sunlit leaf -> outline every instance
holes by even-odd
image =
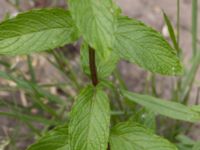
[[[71,117],[69,127],[70,142],[70,146],[71,150],[106,150],[108,142],[109,135],[110,115],[109,102],[107,97],[105,93],[100,89],[98,87],[88,86],[78,95],[70,116]]]
[[[69,8],[72,14],[72,16],[84,39],[90,45],[100,53],[103,58],[105,58],[109,55],[110,51],[113,47],[114,33],[115,27],[115,23],[114,14],[113,16],[114,10],[112,0],[69,0]]]
[[[69,138],[68,140],[68,129],[67,125],[62,125],[64,126],[60,126],[49,132],[42,137],[34,144],[30,146],[27,150],[70,150],[68,142]]]
[[[138,124],[128,123],[130,122],[124,122],[126,123],[121,123],[116,126],[111,130],[111,134],[110,141],[111,150],[177,150],[177,148],[172,144],[163,138],[158,136],[154,134],[149,130]]]
[[[131,19],[127,17],[119,17],[118,20],[118,25],[117,30],[115,34],[115,40],[114,51],[123,59],[128,60],[139,65],[139,66],[152,72],[158,73],[166,75],[177,75],[182,74],[182,66],[176,54],[176,52],[167,42],[161,35],[161,34],[151,28],[140,22],[134,19]]]
[[[40,51],[48,50],[76,41],[78,36],[77,31],[69,12],[63,9],[53,8],[55,9],[49,9],[33,10],[20,14],[16,17],[12,19],[7,20],[1,23],[0,24],[0,54],[18,55],[19,54],[28,54],[33,52]]]

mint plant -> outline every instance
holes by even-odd
[[[154,73],[158,73],[164,75],[181,75],[183,72],[183,67],[180,61],[177,51],[178,47],[173,39],[174,48],[171,47],[161,34],[150,27],[139,21],[122,15],[121,10],[110,0],[69,0],[69,10],[60,9],[58,8],[34,10],[20,14],[16,17],[5,21],[0,24],[0,54],[13,56],[54,49],[77,41],[81,39],[81,49],[80,54],[83,71],[90,77],[91,83],[85,86],[76,98],[70,114],[69,122],[66,125],[61,123],[51,131],[47,133],[27,149],[30,150],[124,150],[177,150],[176,146],[165,139],[155,134],[154,129],[145,123],[152,113],[153,119],[158,113],[173,119],[194,123],[200,121],[200,115],[199,106],[193,106],[189,107],[177,102],[172,102],[153,97],[149,95],[144,95],[130,92],[124,87],[117,88],[118,94],[126,100],[135,105],[139,104],[149,116],[143,121],[136,120],[131,117],[126,120],[111,122],[112,118],[108,90],[112,91],[116,90],[115,83],[111,83],[108,78],[114,70],[117,64],[121,60],[125,60],[136,64],[145,69]],[[24,88],[28,88],[37,92],[37,85],[30,86],[25,84],[19,84]],[[54,115],[55,113],[44,106],[46,110]],[[9,77],[1,72],[1,76]],[[169,22],[165,14],[165,19]],[[137,114],[132,114],[134,118]],[[58,102],[62,102],[58,98]],[[174,37],[176,35],[170,34]]]

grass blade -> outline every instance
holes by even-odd
[[[168,29],[170,36],[171,39],[174,47],[177,51],[177,53],[179,53],[179,49],[180,51],[178,44],[175,34],[172,24],[169,19],[165,12],[163,10],[163,13],[164,19]]]
[[[186,104],[186,99],[192,87],[196,74],[200,64],[200,52],[197,53],[199,54],[195,56],[190,69],[186,74],[182,81],[181,87],[180,98],[181,102],[184,102],[184,100]]]
[[[42,117],[30,115],[23,114],[18,112],[17,113],[15,112],[0,112],[0,116],[4,116],[12,118],[19,120],[23,122],[37,122],[47,125],[54,125],[59,123],[58,121],[52,120],[48,120]]]
[[[200,114],[197,112],[186,106],[179,103],[168,101],[156,98],[148,95],[144,95],[133,93],[123,90],[122,89],[122,93],[124,97],[131,101],[141,105],[147,109],[148,109],[154,112],[171,118],[184,121],[193,122],[199,122],[200,120]]]

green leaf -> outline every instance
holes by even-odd
[[[195,144],[195,140],[194,142],[192,139],[185,135],[181,134],[180,133],[177,137],[176,135],[176,140],[180,142],[181,144],[186,145],[190,145],[190,146]]]
[[[176,140],[179,142],[175,145],[177,145],[178,149],[183,150],[191,150],[195,143],[195,141],[194,141],[185,135],[181,134],[180,133],[177,137],[176,135]]]
[[[150,131],[142,126],[138,124],[128,123],[130,122],[124,122],[126,123],[121,123],[116,126],[111,130],[111,134],[110,141],[111,150],[177,150],[177,148],[172,144],[166,140],[156,135],[155,135]]]
[[[78,35],[74,24],[69,12],[63,9],[53,8],[55,9],[48,9],[34,10],[24,13],[20,14],[15,18],[5,21],[0,24],[0,54],[18,55],[19,54],[28,54],[33,52],[40,51],[49,50],[72,42],[77,39]]]
[[[166,14],[167,13],[163,12],[164,19],[166,24],[167,25],[171,40],[172,40],[173,45],[177,52],[179,52],[179,46],[177,42],[174,30],[171,22],[170,21],[170,20]]]
[[[191,150],[192,148],[192,146],[188,145],[190,146],[182,144],[177,144],[178,149],[181,150]]]
[[[192,110],[197,112],[200,113],[200,105],[192,105],[194,106],[190,106],[190,107]]]
[[[96,49],[99,54],[101,54],[102,57],[106,58],[110,53],[109,51],[112,49],[113,45],[114,36],[115,24],[115,18],[113,13],[115,13],[113,6],[112,0],[70,0],[68,1],[69,5],[69,8],[72,13],[72,16],[84,39],[90,45],[95,49]]]
[[[122,92],[123,96],[127,98],[129,100],[139,104],[148,109],[154,112],[171,118],[185,121],[192,122],[199,122],[200,120],[200,115],[199,113],[194,111],[190,108],[184,105],[177,103],[152,97],[153,96],[144,95],[128,92],[124,90]]]
[[[117,65],[119,59],[117,55],[113,52],[111,52],[110,56],[108,58],[102,59],[98,56],[100,55],[96,55],[96,64],[98,75],[98,77],[102,79],[108,77],[113,72]],[[81,64],[84,72],[88,75],[90,75],[89,60],[88,48],[89,48],[87,44],[85,43],[84,43],[81,48]]]
[[[200,142],[197,142],[192,149],[193,150],[200,150]]]
[[[100,89],[97,87],[89,86],[82,90],[81,92],[77,98],[74,106],[72,109],[70,122],[69,126],[70,146],[71,150],[106,150],[108,143],[109,133],[110,117],[110,113],[109,102],[107,97],[105,93]]]
[[[131,19],[127,17],[119,17],[118,20],[118,26],[115,35],[114,49],[119,56],[123,59],[128,60],[139,65],[139,66],[152,72],[159,73],[165,75],[177,75],[182,74],[182,66],[177,56],[176,57],[176,52],[158,32],[142,23],[134,19]]]
[[[68,140],[68,127],[65,125],[61,125],[63,126],[60,126],[51,131],[46,134],[41,138],[34,144],[30,146],[27,150],[70,150],[68,142],[69,138]]]
[[[130,117],[129,122],[132,121],[132,122],[136,122],[142,125],[147,128],[153,132],[157,131],[156,130],[156,114],[153,112],[146,109],[141,109],[137,111]]]

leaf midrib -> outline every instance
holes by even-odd
[[[0,42],[6,40],[13,39],[14,38],[18,38],[24,36],[25,36],[36,33],[46,32],[59,29],[63,29],[64,31],[64,29],[72,30],[74,29],[70,29],[66,27],[59,27],[57,28],[53,28],[41,30],[32,32],[28,32],[24,34],[20,35],[12,36],[11,37],[0,40]],[[66,31],[67,31],[68,30],[66,30]]]
[[[90,138],[91,130],[90,130],[93,123],[91,118],[93,118],[92,113],[93,115],[94,102],[92,101],[95,101],[96,93],[96,91],[91,91],[94,92],[92,96],[90,107],[91,107],[89,117],[89,122],[88,129],[87,140],[87,144],[86,146],[87,150],[89,145],[88,143],[90,142],[88,142]]]

